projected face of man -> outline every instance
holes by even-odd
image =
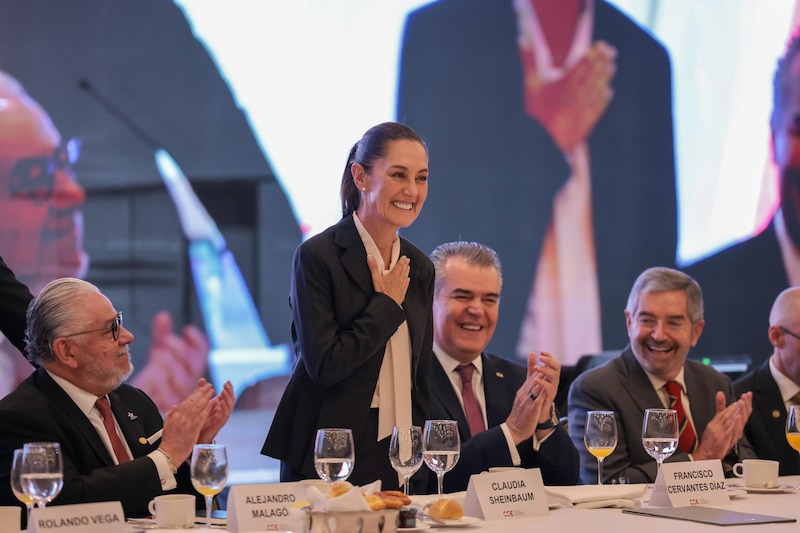
[[[779,173],[780,200],[782,213],[788,234],[796,246],[800,248],[800,54],[795,54],[791,61],[779,74],[778,86],[773,104],[775,107],[771,123],[772,133],[773,157]]]
[[[0,214],[0,254],[23,282],[36,294],[47,282],[59,277],[84,277],[89,260],[83,249],[83,232],[81,207],[85,199],[85,191],[76,181],[71,166],[77,159],[80,146],[75,140],[62,144],[60,135],[44,109],[28,95],[16,80],[0,71]]]

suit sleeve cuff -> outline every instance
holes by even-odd
[[[506,440],[510,456],[511,456],[512,464],[514,466],[519,466],[521,463],[521,459],[515,443],[509,430],[505,422],[500,425]]]
[[[177,481],[171,470],[170,466],[164,454],[156,450],[147,455],[155,464],[160,481],[162,490],[167,491],[177,488]]]

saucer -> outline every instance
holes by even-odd
[[[761,494],[795,492],[797,491],[797,487],[788,485],[778,485],[774,487],[759,487],[749,486],[742,484],[729,484],[728,488],[742,489],[749,493],[757,493]]]
[[[731,488],[730,489],[730,485],[727,490],[728,494],[731,499],[735,499],[740,498],[746,495],[747,491],[743,489]]]
[[[463,516],[460,520],[454,520],[448,519],[442,520],[443,524],[429,524],[433,528],[463,527],[482,522],[482,520],[476,517],[467,516]]]

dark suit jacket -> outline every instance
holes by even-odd
[[[454,468],[444,476],[443,487],[446,492],[466,491],[470,476],[484,471],[493,466],[512,466],[508,445],[500,425],[505,421],[512,408],[516,393],[526,379],[527,369],[521,365],[495,355],[482,353],[484,389],[488,430],[471,437],[465,414],[454,389],[438,359],[433,357],[431,378],[432,396],[431,415],[433,419],[457,420],[462,446],[459,460]],[[540,447],[539,452],[533,451],[533,442],[531,438],[517,446],[522,461],[520,466],[527,468],[539,467],[546,485],[571,485],[579,482],[579,460],[578,453],[564,428],[559,424],[554,432]],[[431,492],[436,491],[435,476],[430,476]]]
[[[412,352],[412,416],[415,425],[423,425],[429,410],[429,377],[432,352],[432,302],[434,275],[433,266],[427,256],[406,240],[401,239],[400,254],[410,257],[410,285],[402,308],[384,294],[375,292],[366,260],[365,250],[351,215],[302,244],[295,252],[290,302],[293,314],[292,331],[297,360],[262,450],[263,454],[278,458],[309,479],[317,477],[313,464],[313,446],[316,429],[323,427],[343,427],[352,429],[356,447],[356,465],[349,480],[358,485],[375,480],[375,473],[359,469],[358,453],[376,448],[376,435],[365,432],[371,404],[387,342],[404,320],[408,321]]]
[[[507,262],[503,264],[504,285],[515,289],[503,293],[503,315],[489,348],[496,353],[515,354],[520,331],[555,193],[570,175],[564,156],[541,125],[524,111],[523,76],[517,38],[518,30],[512,0],[439,0],[411,13],[405,26],[399,82],[397,119],[416,129],[431,149],[431,167],[435,182],[419,220],[401,233],[428,253],[440,243],[458,239],[481,242],[492,247]],[[596,2],[593,40],[605,40],[618,50],[613,99],[590,135],[592,213],[604,349],[620,349],[628,343],[624,328],[619,327],[630,286],[641,271],[654,265],[673,265],[677,241],[670,63],[663,46],[614,7],[601,0]]]
[[[696,347],[692,349],[693,356],[704,357],[739,355],[749,355],[752,361],[752,368],[757,367],[771,355],[772,347],[768,338],[769,314],[775,299],[781,291],[790,287],[774,227],[773,221],[763,232],[683,269],[697,280],[703,291],[705,327]]]
[[[43,368],[39,368],[12,392],[0,401],[0,490],[0,505],[21,505],[10,490],[9,475],[14,450],[29,442],[43,441],[60,443],[64,462],[64,486],[53,504],[68,504],[120,500],[126,517],[140,517],[149,515],[147,505],[152,498],[163,493],[155,463],[145,455],[158,448],[158,444],[142,444],[138,438],[149,437],[163,427],[162,419],[154,403],[140,390],[124,384],[109,394],[112,409],[134,458],[131,462],[115,465],[96,430],[88,419],[66,393],[47,373]],[[188,464],[183,463],[177,475],[178,487],[174,492],[196,494],[192,489]]]
[[[572,384],[569,395],[569,434],[581,455],[581,480],[587,484],[597,483],[597,460],[586,451],[583,442],[587,410],[615,410],[618,429],[618,443],[613,453],[604,460],[604,479],[626,478],[632,483],[652,483],[657,475],[657,465],[655,459],[648,455],[642,446],[641,435],[644,412],[648,408],[662,408],[663,405],[646,374],[636,359],[629,346],[620,356],[601,366],[581,374]],[[684,376],[691,407],[691,412],[698,438],[702,439],[703,430],[716,414],[715,392],[722,390],[726,395],[729,404],[734,397],[733,386],[729,378],[712,367],[687,359],[684,368]],[[723,461],[727,471],[736,460],[757,457],[744,436],[738,444],[738,457],[731,455]],[[678,451],[665,461],[689,461],[688,454]]]
[[[735,391],[738,396],[751,390],[753,394],[753,411],[748,420],[745,430],[745,435],[753,447],[759,458],[780,461],[780,475],[795,475],[800,474],[800,457],[797,451],[790,447],[785,437],[787,412],[779,389],[770,372],[768,359],[760,366],[738,380],[734,384]]]
[[[0,256],[0,330],[18,350],[24,353],[25,347],[24,337],[25,335],[27,306],[33,297],[27,287],[18,280]]]

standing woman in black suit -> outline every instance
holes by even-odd
[[[393,425],[422,425],[427,417],[430,396],[428,380],[432,350],[432,300],[435,269],[426,254],[398,235],[398,230],[414,223],[428,194],[428,153],[424,142],[414,131],[401,123],[388,122],[371,127],[352,148],[341,181],[342,220],[299,246],[294,255],[291,289],[292,333],[297,360],[261,453],[281,460],[281,482],[317,477],[313,462],[313,448],[316,430],[325,427],[351,428],[355,444],[355,466],[349,480],[358,486],[381,478],[384,489],[398,488],[398,478],[388,461],[388,443]]]

